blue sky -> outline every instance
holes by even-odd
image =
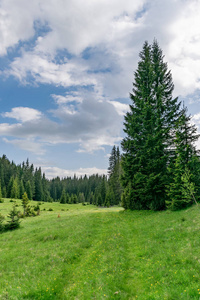
[[[151,43],[156,38],[165,55],[165,59],[172,74],[175,87],[174,94],[184,101],[189,111],[193,116],[193,121],[199,129],[200,121],[200,107],[199,103],[200,75],[200,2],[195,0],[91,0],[35,0],[31,1],[23,0],[0,0],[0,155],[6,154],[8,158],[18,164],[27,159],[36,166],[41,166],[47,177],[80,175],[98,173],[106,173],[108,165],[108,158],[113,145],[119,145],[123,135],[123,118],[130,104],[129,95],[131,91],[134,71],[137,67],[139,53],[146,39]]]

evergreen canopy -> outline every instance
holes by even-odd
[[[166,184],[168,180],[167,169],[173,151],[174,137],[177,122],[181,114],[179,98],[173,98],[172,94],[174,87],[171,74],[167,67],[167,63],[164,62],[162,51],[155,39],[152,45],[145,42],[142,50],[139,55],[140,59],[137,70],[134,75],[133,89],[130,95],[132,102],[130,106],[130,111],[125,115],[124,130],[126,136],[122,142],[122,148],[124,152],[122,159],[123,174],[122,178],[122,182],[125,189],[122,199],[123,207],[131,209],[152,209],[157,210],[164,209],[167,196],[166,189]]]

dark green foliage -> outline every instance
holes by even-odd
[[[5,217],[0,214],[0,233],[3,232],[4,228],[4,226],[3,222],[5,218],[3,218]]]
[[[3,203],[2,195],[1,184],[1,180],[0,182],[0,203]]]
[[[30,181],[28,180],[25,185],[25,189],[26,193],[27,193],[28,199],[32,200],[32,190]]]
[[[20,198],[21,200],[23,196],[25,191],[24,186],[23,180],[21,178],[19,190]]]
[[[63,189],[62,194],[60,199],[60,203],[65,204],[67,200],[65,189]]]
[[[176,129],[174,144],[175,142],[175,148],[174,163],[169,165],[168,171],[170,175],[171,180],[167,187],[167,190],[169,198],[167,202],[167,207],[173,210],[184,208],[192,204],[194,200],[193,196],[196,194],[198,195],[200,190],[199,186],[200,166],[200,162],[198,157],[198,153],[195,147],[195,143],[199,137],[199,135],[195,126],[190,124],[191,117],[186,115],[187,110],[184,108],[177,124],[177,131]]]
[[[43,191],[42,176],[41,168],[38,169],[38,171],[36,167],[35,174],[35,191],[34,200],[39,201],[43,201],[44,196]]]
[[[121,201],[122,188],[120,180],[121,174],[122,173],[121,168],[121,158],[120,154],[119,147],[115,148],[117,147],[113,146],[109,160],[109,165],[108,170],[109,178],[108,182],[109,186],[109,193],[111,196],[111,189],[112,191],[112,197],[110,204],[112,205],[116,205],[120,203]]]
[[[172,99],[173,86],[171,74],[167,69],[167,65],[163,60],[163,54],[156,41],[154,41],[152,47],[146,41],[140,54],[140,59],[133,84],[133,92],[130,96],[132,103],[130,106],[130,111],[125,115],[124,129],[126,136],[122,142],[122,148],[124,152],[122,159],[123,174],[122,175],[122,183],[124,187],[123,204],[125,208],[136,209],[147,209],[160,210],[165,208],[165,201],[167,197],[166,189],[167,173],[167,166],[171,154],[170,150],[173,143],[173,134],[178,117],[180,104],[177,98]]]
[[[106,176],[99,176],[98,174],[87,177],[86,175],[79,178],[75,176],[61,179],[57,177],[50,180],[46,179],[40,168],[34,170],[34,166],[29,164],[29,160],[28,160],[17,167],[13,161],[11,164],[5,155],[0,160],[0,179],[2,183],[2,197],[10,197],[23,199],[22,198],[25,191],[29,200],[44,201],[48,202],[59,201],[63,203],[71,203],[88,202],[93,204],[98,202],[104,206],[108,185]],[[97,202],[97,192],[102,193],[102,197],[98,197],[99,200]]]

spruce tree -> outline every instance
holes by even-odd
[[[15,199],[19,199],[20,198],[20,194],[19,187],[18,178],[16,177],[13,181],[13,186],[12,184],[11,190],[10,197]]]
[[[38,171],[36,167],[35,174],[35,193],[34,200],[39,201],[43,201],[43,190],[42,179],[42,175],[41,168],[38,169]]]
[[[154,41],[152,46],[145,42],[142,50],[139,55],[140,59],[133,84],[133,91],[130,95],[132,102],[130,106],[130,111],[125,115],[124,130],[126,136],[122,142],[122,148],[124,152],[122,159],[122,165],[123,169],[122,182],[125,189],[123,196],[124,207],[132,209],[147,209],[160,210],[165,208],[167,172],[167,166],[170,156],[170,151],[173,138],[173,134],[177,120],[179,117],[179,110],[180,104],[177,98],[173,99],[172,94],[174,87],[172,80],[171,72],[167,70],[167,65],[163,60],[163,54],[156,41]]]
[[[119,147],[113,146],[109,160],[109,165],[108,170],[109,178],[108,182],[109,186],[109,194],[113,196],[112,202],[113,206],[115,203],[116,205],[120,203],[121,199],[122,188],[120,180],[121,172],[121,158],[120,154]],[[112,189],[112,193],[111,191]]]
[[[22,204],[24,212],[23,213],[24,217],[25,217],[27,213],[28,203],[29,205],[29,200],[26,192],[24,192],[24,194],[22,196]]]
[[[196,150],[195,143],[199,139],[199,134],[197,134],[197,128],[191,124],[191,116],[187,116],[187,108],[182,108],[181,115],[177,123],[174,142],[175,150],[174,163],[169,165],[168,170],[171,180],[167,186],[167,190],[169,198],[167,201],[167,207],[173,210],[184,208],[190,205],[194,202],[194,194],[198,192],[200,190],[199,185],[199,180],[200,162],[198,156],[198,151]],[[190,192],[193,191],[193,193]]]
[[[2,196],[1,184],[1,180],[0,183],[0,203],[4,202],[3,201]]]
[[[61,204],[65,204],[67,199],[66,196],[65,188],[63,188],[61,196],[60,201]]]

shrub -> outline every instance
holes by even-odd
[[[19,215],[19,211],[16,210],[16,206],[14,204],[13,207],[8,216],[9,220],[10,219],[7,223],[6,225],[5,223],[5,230],[11,230],[16,229],[20,227]]]
[[[4,221],[4,215],[3,217],[0,213],[0,232],[3,232],[4,228],[3,219]]]

